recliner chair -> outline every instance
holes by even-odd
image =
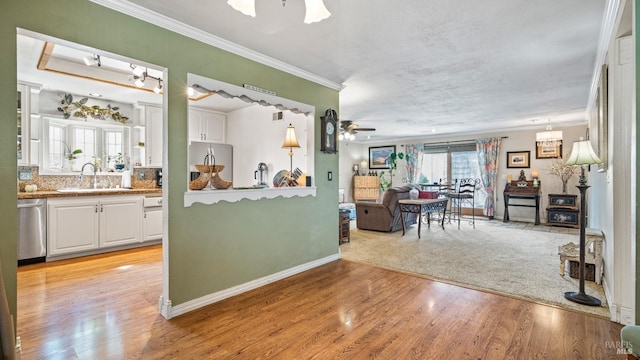
[[[409,199],[409,191],[413,188],[419,189],[417,186],[407,185],[389,189],[385,192],[381,203],[362,201],[356,202],[356,223],[358,229],[388,232],[397,231],[402,229],[402,223],[398,204],[398,200]],[[405,213],[404,216],[405,225],[407,226],[416,224],[418,220],[418,214],[412,213]]]

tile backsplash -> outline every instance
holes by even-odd
[[[58,189],[75,187],[80,188],[92,188],[93,175],[89,172],[85,172],[81,180],[79,172],[77,175],[39,175],[39,166],[18,166],[18,190],[24,193],[26,185],[33,184],[37,185],[38,191],[53,191]],[[132,172],[131,187],[138,189],[148,189],[157,188],[156,183],[156,168],[134,168]],[[96,180],[99,188],[113,188],[121,185],[122,179],[122,174],[115,172],[111,173],[98,173]],[[20,180],[29,178],[29,172],[31,179],[27,180]]]

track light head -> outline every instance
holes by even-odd
[[[83,58],[84,63],[88,66],[96,66],[100,67],[101,66],[101,62],[100,55],[94,54],[92,55],[88,55]]]
[[[160,80],[158,80],[158,85],[153,89],[154,93],[159,94],[161,93],[162,89],[162,81]]]
[[[131,69],[132,67],[132,72],[134,76],[141,77],[142,77],[146,70],[145,68],[141,66],[137,66],[132,64],[130,64]]]

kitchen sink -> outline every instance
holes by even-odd
[[[91,188],[63,188],[65,189],[60,189],[56,190],[59,192],[68,193],[83,193],[104,192],[114,192],[127,191],[131,189],[123,188],[95,188],[97,189]]]

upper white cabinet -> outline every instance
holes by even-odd
[[[226,131],[226,116],[225,114],[209,110],[200,109],[191,107],[189,110],[189,141],[197,141],[219,143],[224,143],[226,139],[225,133]]]
[[[146,105],[144,109],[144,121],[146,138],[145,147],[146,166],[153,167],[162,167],[163,157],[162,159],[163,149],[163,112],[161,107],[159,106]]]
[[[143,104],[135,106],[133,116],[133,132],[132,136],[133,146],[133,159],[134,164],[139,163],[138,166],[157,167],[162,167],[163,139],[163,111],[160,105]]]

